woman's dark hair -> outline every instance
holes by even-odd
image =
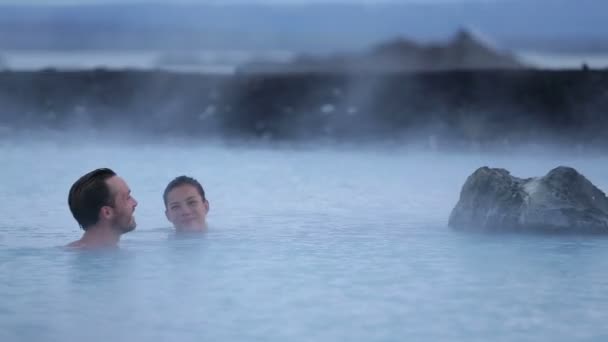
[[[199,193],[203,201],[206,201],[205,193],[203,188],[201,184],[194,178],[183,175],[178,177],[177,177],[170,182],[165,189],[163,194],[163,198],[165,206],[167,205],[167,201],[168,193],[175,188],[184,185],[190,185],[195,187]]]

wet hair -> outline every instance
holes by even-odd
[[[112,206],[114,201],[109,187],[105,180],[117,175],[113,170],[106,168],[99,168],[88,173],[81,177],[74,183],[70,189],[68,197],[68,204],[72,214],[82,229],[86,231],[89,227],[97,223],[99,219],[99,211],[104,206]]]
[[[165,206],[167,206],[167,199],[169,192],[178,187],[185,185],[189,185],[195,187],[201,197],[203,201],[206,201],[205,192],[201,184],[194,178],[183,175],[178,177],[177,177],[170,182],[166,187],[163,194],[163,198]]]

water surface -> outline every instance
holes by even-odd
[[[0,196],[0,341],[223,341],[246,340],[285,341],[605,341],[608,336],[608,274],[608,239],[600,237],[523,235],[485,235],[453,232],[445,225],[465,178],[479,166],[505,167],[520,177],[541,175],[557,165],[573,165],[604,191],[608,188],[608,158],[555,152],[525,154],[425,153],[404,148],[358,148],[352,147],[282,148],[209,145],[194,142],[144,144],[23,142],[0,142],[2,162]],[[137,230],[123,237],[121,251],[86,253],[57,248],[81,235],[67,207],[67,191],[76,178],[95,167],[111,167],[127,180],[139,205],[136,211]],[[180,239],[174,235],[165,220],[161,195],[166,183],[181,173],[201,179],[211,203],[208,234]]]

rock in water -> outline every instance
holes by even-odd
[[[460,198],[449,218],[449,226],[455,229],[493,231],[532,231],[564,233],[608,233],[608,199],[604,193],[573,168],[561,166],[552,170],[543,177],[523,179],[512,176],[504,169],[481,167],[468,177],[461,191]]]

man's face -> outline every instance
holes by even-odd
[[[125,181],[121,177],[115,176],[110,178],[106,181],[110,189],[110,192],[114,202],[112,208],[113,214],[111,218],[112,226],[122,233],[126,233],[135,229],[136,225],[135,219],[133,214],[138,202],[131,196],[131,192]]]
[[[166,217],[174,226],[179,231],[201,231],[206,229],[206,218],[209,208],[209,203],[203,199],[195,187],[186,183],[173,189],[167,194],[166,213]]]

